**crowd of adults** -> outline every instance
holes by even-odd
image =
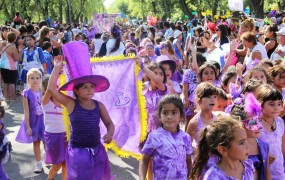
[[[244,68],[249,68],[254,61],[269,60],[273,63],[278,63],[284,58],[285,48],[285,13],[276,13],[272,16],[268,15],[268,23],[261,23],[253,18],[244,16],[238,18],[230,17],[226,19],[221,18],[217,19],[209,17],[200,19],[196,16],[191,20],[178,21],[174,22],[170,21],[159,21],[153,26],[148,25],[148,22],[139,21],[134,24],[115,23],[109,31],[101,32],[90,24],[79,23],[63,24],[57,21],[45,20],[38,23],[31,23],[24,21],[18,12],[17,12],[13,21],[6,21],[5,25],[1,25],[0,51],[1,57],[1,78],[3,82],[2,88],[5,100],[8,102],[17,100],[17,90],[21,85],[25,83],[25,74],[30,68],[37,67],[44,73],[51,73],[53,66],[53,57],[61,54],[61,46],[71,41],[81,41],[87,43],[90,48],[90,57],[97,57],[135,54],[144,57],[144,63],[155,61],[159,55],[168,55],[170,59],[174,60],[178,63],[177,70],[185,69],[189,68],[189,60],[192,48],[196,48],[197,52],[207,56],[217,48],[221,48],[232,41],[236,42],[233,56],[231,62],[231,66],[239,63],[243,64]],[[24,62],[35,61],[35,65],[31,65]],[[34,46],[29,46],[29,43],[34,44]]]

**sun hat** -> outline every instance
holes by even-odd
[[[157,57],[156,62],[161,65],[164,64],[169,64],[169,65],[171,69],[173,74],[175,72],[176,68],[177,65],[175,61],[170,59],[167,55],[161,55]]]
[[[181,34],[183,33],[179,30],[176,30],[174,33],[174,38],[176,38]]]
[[[88,51],[88,47],[86,43],[81,42],[77,41],[73,41],[62,46],[63,55],[66,60],[69,76],[69,82],[68,82],[62,86],[61,86],[59,90],[68,91],[73,91],[76,86],[83,83],[91,83],[95,85],[95,92],[101,92],[105,91],[109,88],[110,84],[108,79],[106,77],[99,75],[93,75]]]

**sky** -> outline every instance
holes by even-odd
[[[114,0],[105,0],[104,3],[104,5],[106,9],[111,5]]]

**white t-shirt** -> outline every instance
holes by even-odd
[[[62,133],[66,131],[64,126],[62,114],[62,108],[58,106],[57,106],[51,101],[50,101],[45,105],[43,105],[44,119],[45,131],[49,133]]]
[[[121,42],[120,41],[120,45],[119,47],[116,51],[111,53],[110,51],[112,50],[115,45],[116,41],[116,39],[115,39],[111,38],[113,39],[109,39],[106,45],[107,53],[106,51],[106,56],[114,56],[123,55],[125,48],[124,44]]]
[[[249,56],[246,55],[244,60],[247,68],[252,62],[253,61],[255,60],[253,59],[252,58],[252,54],[255,52],[260,52],[261,54],[261,58],[264,59],[268,58],[267,52],[265,48],[261,43],[257,42],[257,43],[253,48],[251,51]]]
[[[282,58],[283,57],[279,56],[280,55],[275,52],[276,51],[281,50],[285,55],[285,45],[281,46],[280,44],[272,54],[271,53],[270,60],[274,61],[278,60],[282,60]]]

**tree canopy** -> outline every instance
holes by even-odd
[[[104,12],[105,8],[104,7],[104,0],[20,0],[16,1],[6,0],[0,0],[0,14],[1,20],[10,20],[14,18],[16,12],[20,12],[23,19],[27,19],[30,23],[32,21],[36,22],[44,19],[50,16],[54,20],[56,19],[62,22],[73,22],[84,21],[91,18],[93,13]]]

